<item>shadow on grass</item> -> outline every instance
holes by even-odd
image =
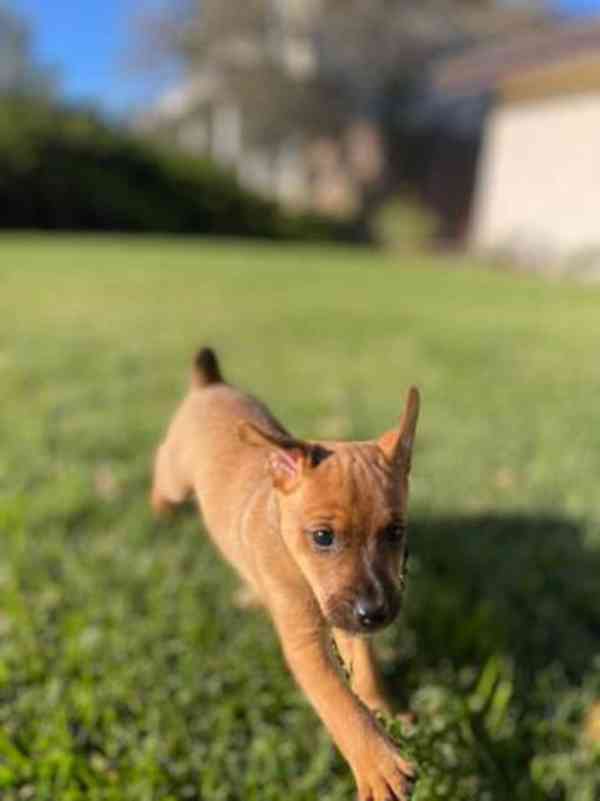
[[[475,517],[417,518],[410,523],[411,569],[405,621],[413,632],[416,645],[410,660],[417,669],[435,668],[446,662],[455,667],[481,664],[494,653],[502,652],[513,659],[520,680],[528,684],[538,670],[557,663],[574,679],[581,675],[599,649],[600,625],[600,552],[584,546],[584,530],[571,520],[548,516],[487,516]]]

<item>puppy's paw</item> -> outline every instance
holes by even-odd
[[[412,794],[416,777],[416,771],[413,765],[401,757],[394,745],[383,736],[371,738],[353,768],[357,785],[359,801],[408,801]]]

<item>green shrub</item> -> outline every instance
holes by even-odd
[[[5,100],[0,107],[0,227],[57,230],[112,230],[188,234],[203,234],[302,239],[325,239],[343,236],[346,232],[336,223],[316,216],[286,214],[275,202],[242,188],[233,175],[208,161],[165,152],[126,131],[112,127],[91,114],[22,100]]]
[[[435,235],[438,224],[432,213],[426,210],[424,206],[416,201],[400,197],[393,197],[378,210],[373,223],[373,228],[376,239],[385,247],[391,250],[406,252],[418,250],[431,245]]]

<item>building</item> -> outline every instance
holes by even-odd
[[[600,21],[558,25],[488,46],[481,46],[440,63],[433,75],[437,92],[452,100],[458,109],[476,105],[483,113],[470,132],[471,142],[477,142],[471,186],[465,186],[459,202],[470,211],[464,227],[454,231],[456,238],[479,249],[504,251],[539,264],[600,252]],[[446,167],[452,153],[442,160]]]

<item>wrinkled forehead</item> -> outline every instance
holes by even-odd
[[[366,529],[372,529],[387,523],[394,511],[393,507],[395,497],[392,472],[382,452],[376,445],[369,443],[326,443],[325,447],[332,453],[307,475],[303,484],[303,502],[304,512],[307,517],[326,517],[339,526]]]

